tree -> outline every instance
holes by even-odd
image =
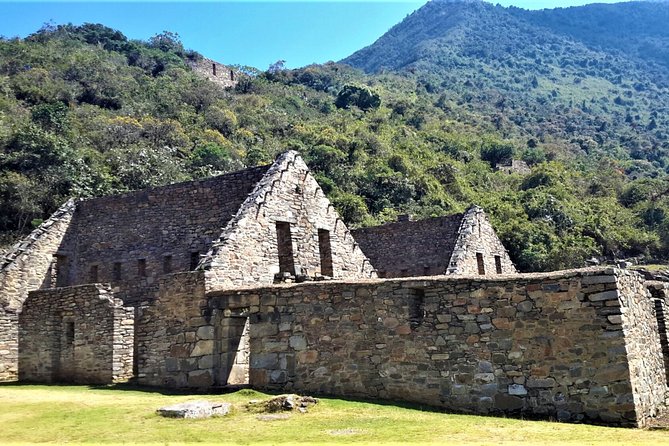
[[[343,108],[347,109],[354,105],[364,111],[377,108],[381,105],[381,100],[378,94],[367,87],[348,84],[344,86],[337,96],[335,103],[337,108]]]

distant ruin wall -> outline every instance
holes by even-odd
[[[238,83],[239,73],[230,67],[219,63],[207,58],[203,57],[197,60],[189,60],[185,63],[195,72],[224,88],[229,88],[233,87]]]
[[[47,220],[30,234],[11,249],[0,261],[0,381],[15,380],[17,376],[18,328],[18,313],[28,295],[29,291],[50,287],[55,285],[54,257],[70,224],[75,207],[74,201],[68,201]]]
[[[253,388],[409,401],[443,407],[456,411],[481,414],[505,414],[631,426],[644,424],[661,410],[667,390],[657,323],[649,294],[638,275],[620,270],[594,269],[546,274],[528,274],[504,279],[464,278],[402,279],[347,283],[324,283],[211,293],[208,311],[230,312],[242,307],[250,312],[250,381]]]
[[[126,381],[132,377],[133,368],[134,313],[132,308],[124,308],[121,299],[115,297],[107,285],[95,284],[31,292],[19,317],[19,377],[21,381],[44,382],[70,382],[90,384],[105,384]]]

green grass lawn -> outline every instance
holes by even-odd
[[[0,385],[0,445],[34,443],[160,444],[213,443],[242,444],[395,443],[472,445],[477,444],[575,444],[638,445],[669,444],[669,431],[609,428],[595,426],[447,414],[413,408],[404,408],[391,405],[354,402],[331,398],[321,398],[320,403],[305,414],[295,413],[285,420],[258,421],[258,414],[245,411],[248,400],[269,398],[269,395],[246,390],[224,395],[164,395],[160,393],[116,388],[91,388],[84,386]],[[174,403],[198,399],[225,401],[233,403],[233,412],[226,417],[201,420],[165,419],[155,414],[156,408]]]

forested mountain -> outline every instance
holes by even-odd
[[[523,270],[543,270],[579,266],[590,256],[618,257],[640,255],[655,259],[669,258],[668,105],[668,71],[659,52],[644,57],[645,42],[662,42],[664,30],[641,35],[627,47],[580,36],[568,18],[541,19],[550,11],[531,12],[474,1],[432,1],[409,17],[374,44],[345,60],[369,74],[335,62],[286,71],[279,62],[265,72],[238,66],[243,75],[234,89],[223,89],[191,71],[186,63],[202,56],[184,49],[176,35],[162,32],[146,42],[128,40],[123,34],[101,25],[47,27],[24,39],[0,39],[0,232],[7,243],[28,232],[67,198],[97,196],[216,174],[267,162],[288,148],[300,151],[346,222],[357,227],[393,220],[400,213],[410,213],[419,218],[462,211],[472,203],[485,207],[516,264]],[[533,169],[530,174],[507,173],[496,168],[512,159],[523,159]],[[635,14],[626,13],[627,29],[633,27]],[[582,9],[574,8],[557,12],[571,15]],[[668,6],[645,3],[661,11]]]
[[[625,153],[638,161],[638,175],[655,175],[667,168],[669,152],[667,129],[669,125],[669,67],[667,63],[669,4],[640,2],[538,11],[527,11],[517,8],[505,8],[480,1],[456,1],[434,0],[405,19],[372,45],[342,61],[372,74],[389,70],[411,74],[429,89],[444,88],[449,99],[476,113],[483,113],[503,136],[533,137],[549,143],[554,138],[571,143],[570,150],[574,155],[586,155],[600,151],[620,157]]]

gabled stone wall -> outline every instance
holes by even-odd
[[[217,239],[222,229],[235,214],[255,185],[264,175],[269,167],[263,166],[206,179],[153,188],[131,193],[82,201],[78,203],[73,223],[59,251],[67,256],[69,264],[67,286],[98,282],[109,283],[126,291],[130,301],[143,300],[139,288],[150,288],[160,276],[181,271],[189,271],[210,248],[211,242]],[[96,277],[91,277],[92,267],[96,268]]]
[[[70,382],[90,384],[105,384],[126,381],[133,376],[134,309],[124,307],[121,299],[115,298],[107,285],[95,284],[30,292],[19,318],[19,376],[22,381],[45,382]]]
[[[506,274],[513,274],[517,272],[506,250],[497,236],[483,209],[473,205],[464,215],[462,219],[457,240],[454,247],[447,272],[451,274],[470,275],[483,274],[487,275]]]
[[[49,288],[55,285],[55,255],[70,224],[75,207],[74,201],[68,201],[48,219],[27,237],[15,245],[3,258],[0,268],[0,381],[13,380],[17,378],[18,358],[18,315],[29,292],[33,290]]]
[[[359,247],[303,161],[296,152],[291,151],[280,156],[241,207],[238,213],[227,226],[203,262],[206,272],[207,290],[224,289],[237,286],[272,284],[280,271],[277,223],[289,223],[292,246],[293,274],[314,277],[322,273],[319,240],[319,230],[328,230],[333,273],[333,278],[362,278],[374,276],[373,267]]]

